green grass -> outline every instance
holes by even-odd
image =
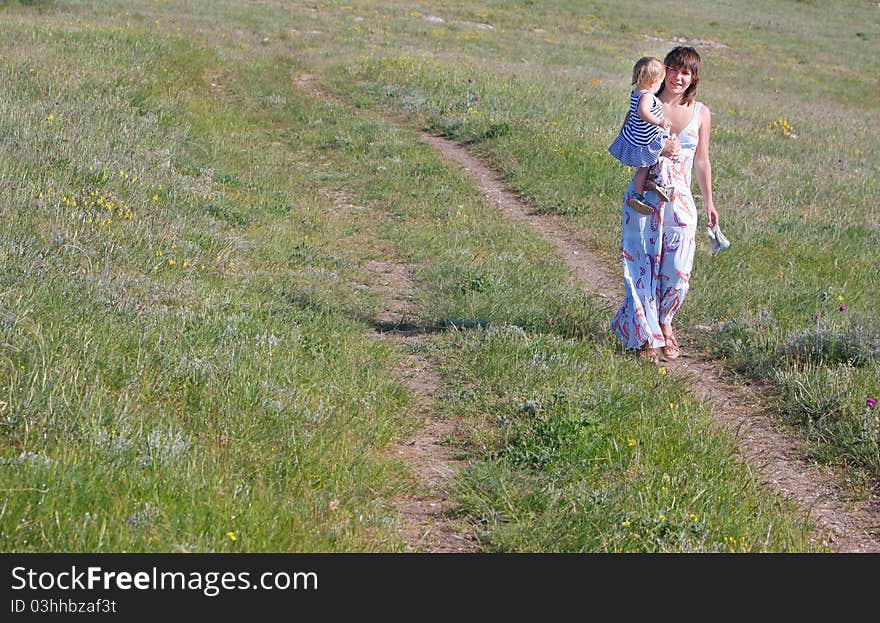
[[[491,11],[497,30],[479,32],[477,50],[450,45],[429,53],[414,42],[413,29],[400,51],[366,54],[361,62],[337,64],[332,84],[340,94],[359,84],[366,102],[406,112],[425,127],[471,144],[471,148],[499,168],[512,186],[540,210],[562,216],[594,250],[612,259],[619,244],[619,194],[628,173],[608,159],[605,149],[619,127],[621,99],[632,59],[645,52],[662,56],[674,43],[671,36],[695,39],[705,61],[700,96],[713,110],[713,158],[715,197],[725,231],[734,242],[731,251],[709,258],[707,240],[702,237],[690,297],[677,318],[678,326],[718,356],[732,356],[734,369],[773,382],[779,390],[777,411],[788,417],[800,408],[787,401],[787,379],[797,377],[799,362],[785,344],[813,327],[816,312],[837,331],[849,331],[852,314],[869,320],[880,313],[878,262],[873,242],[877,229],[864,197],[878,194],[877,105],[869,95],[878,79],[857,69],[864,53],[879,50],[875,8],[857,2],[831,9],[771,2],[761,19],[736,9],[696,4],[672,26],[660,22],[648,33],[626,16],[628,6],[578,9],[575,3],[550,3],[540,25]],[[840,419],[846,429],[865,429],[859,424],[866,398],[879,394],[876,356],[862,357],[844,397],[806,430],[823,459],[864,467],[870,479],[880,474],[878,460],[867,458],[879,441],[869,433],[837,435]],[[838,358],[822,363],[831,369],[854,362]],[[540,59],[526,53],[522,46],[548,50]],[[445,40],[460,39],[461,33],[448,26]],[[862,350],[871,350],[870,335]],[[835,392],[832,381],[824,389]]]
[[[531,335],[509,325],[462,337],[454,344],[451,361],[456,373],[471,380],[465,390],[451,391],[446,404],[451,417],[461,418],[473,428],[473,446],[486,448],[463,476],[463,508],[481,522],[489,551],[561,551],[720,552],[789,550],[804,547],[802,527],[777,521],[786,508],[756,484],[746,468],[736,460],[732,442],[714,432],[705,411],[678,383],[670,382],[656,370],[614,356],[613,344],[595,345],[543,335]]]
[[[437,408],[468,434],[459,440],[471,461],[459,480],[462,519],[477,525],[487,551],[807,551],[815,548],[793,510],[757,484],[733,458],[731,439],[709,426],[706,409],[677,384],[621,354],[606,329],[611,312],[579,289],[548,245],[524,226],[505,222],[465,176],[417,139],[419,126],[460,139],[502,171],[511,186],[544,212],[561,215],[593,249],[611,259],[619,242],[619,195],[628,174],[603,152],[619,126],[630,65],[642,53],[664,54],[672,37],[712,39],[728,47],[705,47],[706,74],[701,96],[715,112],[716,201],[733,248],[711,259],[704,244],[680,326],[740,369],[754,371],[779,387],[779,411],[812,435],[822,458],[877,470],[863,400],[879,391],[870,321],[878,312],[874,224],[862,198],[877,195],[876,78],[859,70],[880,36],[863,3],[825,9],[806,3],[772,2],[759,19],[737,9],[698,4],[682,17],[661,2],[665,18],[646,31],[632,4],[466,2],[432,7],[411,2],[280,4],[207,2],[57,2],[1,3],[0,194],[0,470],[6,483],[0,500],[0,542],[5,551],[393,551],[401,549],[394,499],[419,487],[388,447],[412,433],[414,400],[393,371],[404,353],[372,337],[377,301],[369,261],[390,258],[414,266],[418,321],[441,328],[430,353],[444,379]],[[311,99],[294,81],[305,70],[349,107]],[[780,117],[794,126],[797,140],[766,127]]]
[[[389,496],[408,483],[394,464],[377,451],[406,428],[408,398],[387,370],[397,358],[390,348],[367,338],[359,320],[374,304],[350,285],[361,276],[341,239],[360,226],[345,219],[327,219],[329,203],[307,169],[288,167],[298,155],[272,127],[273,119],[282,116],[262,91],[280,77],[268,64],[246,69],[224,87],[235,93],[219,98],[207,88],[201,72],[221,63],[210,50],[124,28],[117,31],[83,27],[10,32],[28,39],[30,71],[15,82],[13,59],[3,69],[14,85],[6,101],[9,113],[3,131],[27,145],[3,222],[4,329],[3,334],[4,480],[12,484],[2,509],[4,550],[109,551],[355,550],[396,547]],[[52,58],[63,51],[83,69],[75,81],[58,80]],[[288,105],[304,115],[321,107],[287,88]],[[63,85],[45,102],[28,93],[43,78]],[[316,131],[310,138],[312,147],[323,138]]]

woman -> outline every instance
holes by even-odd
[[[657,97],[662,101],[664,118],[671,122],[671,133],[678,137],[668,141],[657,165],[657,183],[671,192],[671,202],[662,202],[655,191],[644,195],[654,210],[652,214],[643,216],[627,205],[634,191],[632,182],[624,195],[622,239],[622,261],[627,298],[610,324],[626,348],[641,350],[642,356],[652,361],[673,359],[679,356],[680,348],[672,326],[673,317],[687,294],[695,247],[697,211],[691,189],[691,170],[695,172],[702,195],[708,225],[713,227],[719,218],[713,203],[711,165],[709,155],[711,116],[709,109],[694,99],[699,84],[701,61],[699,54],[692,47],[678,46],[663,59],[668,71]]]

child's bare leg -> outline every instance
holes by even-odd
[[[661,181],[661,178],[664,178],[662,164],[658,163],[649,168],[647,178],[645,182],[645,187],[647,191],[654,191],[663,202],[671,201],[672,197],[672,189],[665,186],[665,181]]]
[[[634,177],[634,191],[639,194],[643,194],[644,192],[645,182],[649,171],[649,167],[638,167]]]
[[[653,213],[653,209],[644,196],[643,192],[648,171],[648,167],[639,167],[634,177],[634,191],[628,202],[629,207],[644,215],[649,215]]]

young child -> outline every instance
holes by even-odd
[[[630,207],[642,214],[651,214],[653,210],[644,197],[644,191],[649,168],[657,162],[665,141],[669,137],[668,130],[671,122],[663,119],[661,101],[653,94],[658,91],[665,77],[665,66],[661,60],[653,57],[641,57],[634,66],[632,80],[634,87],[630,95],[630,107],[627,119],[618,136],[609,148],[609,152],[623,164],[637,169],[634,179],[634,193],[628,203]],[[669,201],[669,196],[661,186],[652,184],[652,187],[664,201]]]

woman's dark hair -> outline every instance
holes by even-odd
[[[682,95],[682,103],[688,105],[692,103],[694,99],[700,79],[701,57],[694,48],[689,46],[678,46],[669,52],[664,59],[664,63],[667,68],[682,69],[688,70],[691,74],[692,78],[691,83]],[[665,80],[658,92],[658,96],[665,88]]]

